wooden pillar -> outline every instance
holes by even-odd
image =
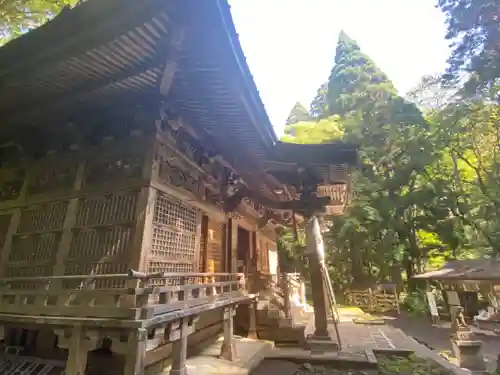
[[[65,263],[70,250],[70,247],[73,234],[72,230],[75,226],[78,212],[78,208],[79,198],[71,198],[69,201],[63,226],[63,232],[59,243],[54,266],[53,268],[52,275],[57,276],[64,275],[65,267]],[[79,191],[83,184],[85,169],[85,162],[80,162],[78,167],[74,184],[74,190]]]
[[[187,348],[188,336],[194,331],[196,319],[195,317],[190,317],[186,318],[182,318],[179,322],[179,325],[177,329],[171,329],[169,340],[173,341],[172,352],[172,364],[170,372],[170,375],[187,375],[186,358],[187,360]]]
[[[249,327],[247,337],[250,338],[254,339],[258,339],[257,326],[257,315],[258,311],[257,306],[258,301],[255,299],[250,302],[248,306],[249,310]]]
[[[85,338],[83,334],[81,326],[75,326],[71,333],[71,337],[69,341],[67,363],[66,361],[65,375],[85,375],[85,371],[87,363],[88,348],[85,342]]]
[[[200,242],[201,250],[200,248],[201,256],[201,263],[200,272],[209,272],[208,263],[208,240],[209,242],[208,233],[209,219],[207,215],[203,215],[201,225],[201,237]]]
[[[147,329],[140,328],[129,333],[126,352],[125,354],[124,375],[143,375],[145,368],[145,360],[147,344]]]
[[[223,327],[223,342],[221,347],[220,358],[230,361],[236,360],[237,354],[235,345],[234,340],[234,330],[233,326],[235,311],[236,313],[234,306],[230,306],[223,309],[223,320],[224,318]]]
[[[314,216],[309,218],[306,229],[307,254],[309,259],[310,275],[313,301],[314,313],[315,330],[313,334],[313,339],[318,340],[331,340],[328,331],[327,321],[328,307],[326,303],[324,284],[322,274],[321,263],[323,260],[323,247],[322,236],[319,227],[318,219]]]
[[[290,281],[287,274],[282,274],[284,275],[280,279],[282,283],[283,298],[284,304],[284,313],[287,318],[291,316],[290,295],[290,291],[289,281]]]

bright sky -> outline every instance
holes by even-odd
[[[333,64],[338,33],[342,29],[359,43],[361,47],[393,81],[402,94],[418,84],[421,76],[442,71],[449,52],[447,43],[444,39],[445,32],[444,17],[434,6],[437,0],[229,0],[233,16],[243,49],[265,106],[278,135],[282,133],[284,123],[295,102],[299,101],[308,106],[322,82],[327,80]]]

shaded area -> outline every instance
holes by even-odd
[[[413,337],[418,341],[438,353],[447,352],[451,352],[452,348],[451,343],[449,338],[451,334],[451,326],[445,323],[440,326],[433,326],[430,321],[423,317],[415,317],[404,313],[400,317],[393,319],[386,319],[386,323],[391,327],[397,328],[401,330],[406,334]],[[496,359],[498,354],[500,354],[500,337],[481,335],[477,336],[483,343],[482,352],[486,362],[489,371],[494,371],[496,366]]]

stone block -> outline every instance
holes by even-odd
[[[485,371],[486,369],[485,362],[481,350],[482,342],[476,340],[472,341],[452,340],[452,348],[454,355],[457,360],[458,366],[464,368],[468,369],[472,371]]]

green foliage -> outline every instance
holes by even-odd
[[[421,358],[411,354],[409,357],[401,357],[389,355],[377,355],[378,367],[379,365],[378,373],[381,375],[395,375],[399,374],[418,375],[450,375],[454,373],[450,370],[446,369],[433,360]]]
[[[327,96],[328,92],[328,82],[324,82],[317,91],[317,93],[310,105],[310,109],[309,113],[311,117],[318,119],[323,118],[328,116],[328,100]]]
[[[343,129],[338,116],[329,116],[331,117],[324,118],[317,121],[304,121],[295,123],[291,125],[287,125],[285,128],[285,135],[282,139],[282,141],[293,143],[306,144],[328,143],[342,138],[343,133]]]
[[[487,254],[500,254],[500,189],[498,183],[500,172],[500,106],[490,102],[457,101],[461,86],[445,87],[438,76],[427,76],[405,99],[399,96],[390,80],[360,48],[355,41],[342,32],[338,40],[335,63],[330,76],[327,93],[321,92],[328,100],[329,117],[322,116],[312,109],[313,119],[297,122],[286,127],[284,141],[299,143],[329,143],[339,139],[359,145],[363,167],[352,172],[353,200],[343,216],[328,218],[332,228],[324,235],[329,271],[338,291],[351,286],[367,286],[375,281],[384,282],[394,280],[398,273],[404,272],[407,280],[424,270],[442,267],[449,259],[478,257]],[[410,292],[405,303],[410,310],[418,312],[425,308],[425,301],[417,294]],[[311,108],[318,108],[318,97],[311,103]],[[425,118],[419,108],[425,110]]]
[[[473,94],[480,92],[489,96],[496,96],[498,92],[498,81],[500,77],[500,23],[500,3],[496,0],[438,0],[438,6],[446,16],[447,33],[446,38],[451,41],[452,53],[448,60],[449,65],[444,78],[454,83],[460,80],[464,72],[471,74],[465,88],[466,94]]]
[[[428,314],[428,303],[423,293],[419,291],[417,292],[412,292],[407,294],[402,302],[403,307],[412,315],[424,315]]]
[[[0,45],[1,45],[18,36],[44,23],[59,13],[65,7],[74,6],[79,0],[4,0],[0,2]]]

